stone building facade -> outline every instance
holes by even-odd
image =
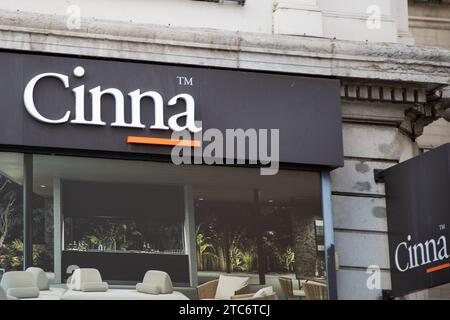
[[[236,1],[212,2],[185,0],[158,0],[141,2],[137,0],[91,1],[84,0],[64,2],[49,0],[34,2],[18,0],[14,1],[0,1],[0,48],[3,49],[170,63],[337,78],[341,81],[341,95],[345,165],[331,173],[331,185],[335,244],[338,258],[337,289],[339,299],[380,299],[383,289],[390,290],[390,279],[384,185],[374,181],[374,169],[384,169],[417,155],[424,149],[440,145],[450,134],[450,129],[444,124],[440,128],[427,130],[429,124],[439,119],[448,102],[442,93],[450,78],[450,58],[448,30],[433,39],[428,27],[440,29],[442,25],[448,26],[448,11],[439,10],[440,17],[431,20],[423,17],[429,9],[425,4],[410,4],[410,16],[408,20],[408,2],[404,0],[364,0],[353,2],[342,0],[248,0],[240,4]],[[369,265],[381,269],[381,287],[368,288],[367,282]],[[443,5],[449,11],[448,4]]]
[[[436,1],[419,1],[413,0],[409,2],[409,26],[416,45],[429,46],[450,49],[450,2],[446,0]],[[418,146],[421,151],[427,151],[446,143],[450,142],[450,123],[442,117],[425,127],[423,134],[417,140]],[[421,297],[433,299],[448,299],[450,295],[449,285],[444,285],[421,293]],[[450,90],[448,86],[441,92],[445,99],[441,102],[444,107],[449,105]]]

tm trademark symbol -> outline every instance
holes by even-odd
[[[193,79],[192,77],[180,76],[176,76],[178,85],[187,86],[193,86]]]
[[[439,226],[439,230],[441,230],[441,231],[446,229],[446,225],[444,224],[440,224]]]

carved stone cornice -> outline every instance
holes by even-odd
[[[350,100],[373,101],[396,103],[427,103],[427,92],[425,88],[416,86],[412,84],[406,84],[408,83],[394,85],[384,84],[372,84],[349,82],[342,81],[341,84],[341,98]]]
[[[67,30],[65,16],[7,11],[0,11],[0,48],[115,58],[168,63],[174,63],[249,70],[256,70],[344,78],[407,82],[414,82],[430,91],[449,82],[450,56],[449,50],[389,43],[372,43],[309,37],[266,34],[194,28],[184,28],[91,19],[81,19],[81,29]]]
[[[442,116],[446,118],[446,120],[450,121],[450,86],[441,89],[434,92],[432,96],[431,95],[430,100],[434,102],[434,107],[437,113]]]
[[[443,101],[442,96],[437,97],[435,92],[429,93],[424,89],[413,84],[399,83],[359,83],[351,81],[347,82],[343,81],[341,84],[341,98],[345,101],[350,101],[370,102],[374,103],[378,102],[391,105],[399,104],[398,108],[402,113],[402,117],[397,117],[380,118],[379,116],[370,118],[360,118],[346,119],[344,114],[344,119],[348,121],[373,123],[395,125],[412,139],[414,140],[422,134],[425,127],[442,116],[443,112],[438,106],[442,106]],[[375,106],[372,104],[369,108]]]
[[[425,127],[439,118],[441,117],[436,111],[432,103],[416,103],[405,111],[405,121],[403,121],[400,127],[403,131],[409,135],[414,142],[416,138],[422,135]]]

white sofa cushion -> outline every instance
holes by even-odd
[[[7,296],[6,293],[2,287],[0,285],[0,300],[7,300]]]
[[[6,294],[5,290],[0,286],[0,301],[3,300],[18,300],[18,298],[11,296]]]
[[[159,286],[157,286],[149,284],[142,283],[138,283],[136,286],[136,290],[141,293],[143,293],[157,295],[161,293],[161,290]]]
[[[60,287],[56,287],[52,286],[48,289],[50,290],[46,290],[40,291],[39,297],[35,299],[27,299],[30,300],[61,300],[63,295],[67,290],[66,288]]]
[[[25,270],[33,275],[36,285],[39,289],[40,290],[49,290],[49,281],[47,276],[45,272],[40,268],[34,267],[30,267]]]
[[[39,289],[36,285],[33,275],[29,272],[23,271],[11,271],[5,273],[2,278],[0,284],[6,292],[6,294],[17,298],[34,298],[39,296]],[[25,289],[23,290],[14,290],[16,289]]]
[[[247,286],[249,279],[248,277],[240,277],[232,276],[220,275],[218,284],[215,296],[215,299],[226,300],[231,299],[231,296],[235,295],[235,292]]]
[[[10,296],[20,299],[31,298],[35,298],[39,297],[39,293],[40,293],[39,289],[36,287],[21,287],[19,288],[11,288],[7,289],[7,294]]]
[[[272,287],[271,286],[269,287],[262,288],[255,293],[253,297],[257,298],[260,297],[266,297],[272,295],[274,292]]]
[[[108,290],[108,284],[105,282],[85,282],[81,284],[81,291],[86,292],[104,292]]]
[[[132,289],[110,289],[105,292],[84,292],[69,290],[63,295],[62,300],[188,300],[190,299],[178,291],[174,291],[170,294],[160,294],[156,295],[137,292],[136,290]]]
[[[69,288],[73,290],[80,291],[84,291],[83,288],[85,289],[89,288],[90,292],[97,289],[101,292],[107,291],[108,287],[107,283],[103,282],[100,273],[97,269],[89,268],[81,268],[75,270],[71,276]],[[88,287],[82,285],[86,283],[89,283]],[[97,288],[94,284],[98,284]],[[106,290],[104,289],[106,284]]]
[[[147,271],[145,275],[142,283],[144,284],[158,287],[160,291],[160,294],[171,294],[173,291],[173,287],[171,279],[169,275],[165,272],[164,271],[150,270],[151,271]]]
[[[74,285],[74,281],[72,276],[69,276],[67,280],[67,283],[66,284],[68,289],[73,289]]]

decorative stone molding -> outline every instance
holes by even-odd
[[[431,123],[438,119],[440,116],[435,110],[433,104],[416,103],[405,112],[405,121],[401,123],[400,129],[401,129],[410,136],[410,138],[414,141],[423,134],[423,131],[426,126]]]
[[[429,17],[419,16],[410,16],[409,19],[409,23],[411,27],[418,28],[434,28],[438,29],[449,30],[450,28],[450,18]]]
[[[422,135],[425,126],[436,120],[442,116],[443,110],[438,109],[437,106],[441,106],[444,100],[441,97],[430,95],[425,88],[418,87],[411,84],[398,83],[395,85],[387,85],[383,83],[370,83],[372,84],[363,83],[343,82],[341,86],[341,98],[350,101],[380,102],[391,105],[396,104],[402,104],[398,108],[403,111],[403,116],[387,119],[381,119],[378,117],[371,117],[361,118],[361,117],[346,119],[348,121],[377,123],[395,125],[413,140]]]
[[[5,11],[0,11],[0,48],[6,49],[23,50],[148,61],[167,63],[174,63],[249,70],[257,70],[321,76],[403,82],[415,82],[419,86],[431,91],[442,85],[448,85],[450,70],[450,55],[448,50],[388,43],[371,43],[307,37],[251,33],[232,32],[220,30],[180,28],[128,23],[82,19],[80,30],[67,30],[65,17],[61,16]]]
[[[450,121],[450,86],[446,87],[441,89],[442,90],[437,90],[430,99],[431,100],[432,100],[434,104],[434,108],[439,115],[443,117],[448,121]]]
[[[427,92],[425,88],[417,87],[406,85],[392,86],[381,84],[369,84],[347,83],[343,82],[341,86],[341,98],[368,101],[375,101],[395,103],[427,103]]]

